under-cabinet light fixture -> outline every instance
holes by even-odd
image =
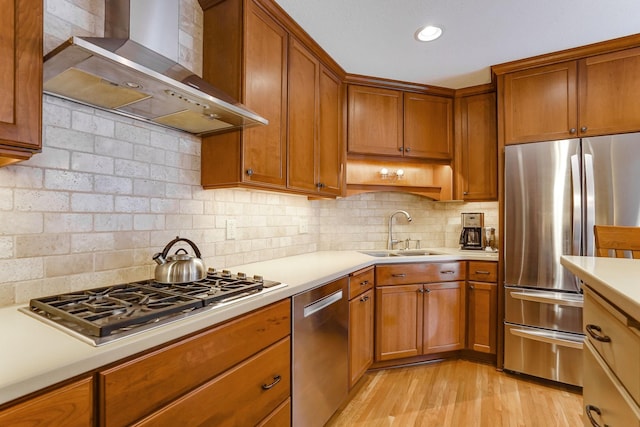
[[[403,179],[405,173],[403,169],[398,169],[395,171],[391,171],[391,172],[386,168],[382,168],[379,172],[381,178],[384,179]]]

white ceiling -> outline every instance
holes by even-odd
[[[489,66],[514,60],[584,45],[632,34],[640,33],[640,0],[275,0],[279,5],[349,73],[455,88],[466,87],[490,82]],[[444,35],[434,43],[418,43],[413,37],[417,28],[430,24],[444,27]]]

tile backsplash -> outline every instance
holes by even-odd
[[[27,161],[0,169],[0,306],[26,302],[34,297],[149,278],[155,265],[151,257],[177,235],[196,241],[207,266],[223,267],[321,250],[373,249],[386,247],[388,217],[396,209],[406,209],[414,219],[409,225],[398,215],[394,221],[398,239],[420,240],[422,247],[456,247],[460,228],[460,212],[485,212],[485,225],[498,226],[497,203],[439,203],[414,195],[395,193],[369,193],[336,200],[309,200],[305,197],[275,193],[237,189],[203,190],[200,184],[200,138],[45,95],[43,102],[43,151]],[[104,0],[45,0],[45,53],[71,35],[100,35],[103,30]],[[201,69],[201,13],[196,0],[181,0],[181,44],[181,63],[197,72]],[[234,240],[227,239],[226,226],[229,218],[237,222],[237,234]]]

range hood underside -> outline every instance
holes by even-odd
[[[200,86],[208,84],[192,74],[178,81],[102,48],[80,37],[74,37],[45,57],[44,78],[44,92],[53,95],[123,115],[199,135],[219,133],[261,124],[268,124],[266,120],[242,106],[203,92]]]

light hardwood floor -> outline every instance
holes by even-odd
[[[374,371],[364,375],[350,399],[328,423],[327,427],[349,426],[356,427],[396,426],[401,427],[415,426],[436,427],[575,427],[582,426],[582,395],[572,389],[549,385],[497,371],[494,366],[462,360],[456,360],[409,367]]]

